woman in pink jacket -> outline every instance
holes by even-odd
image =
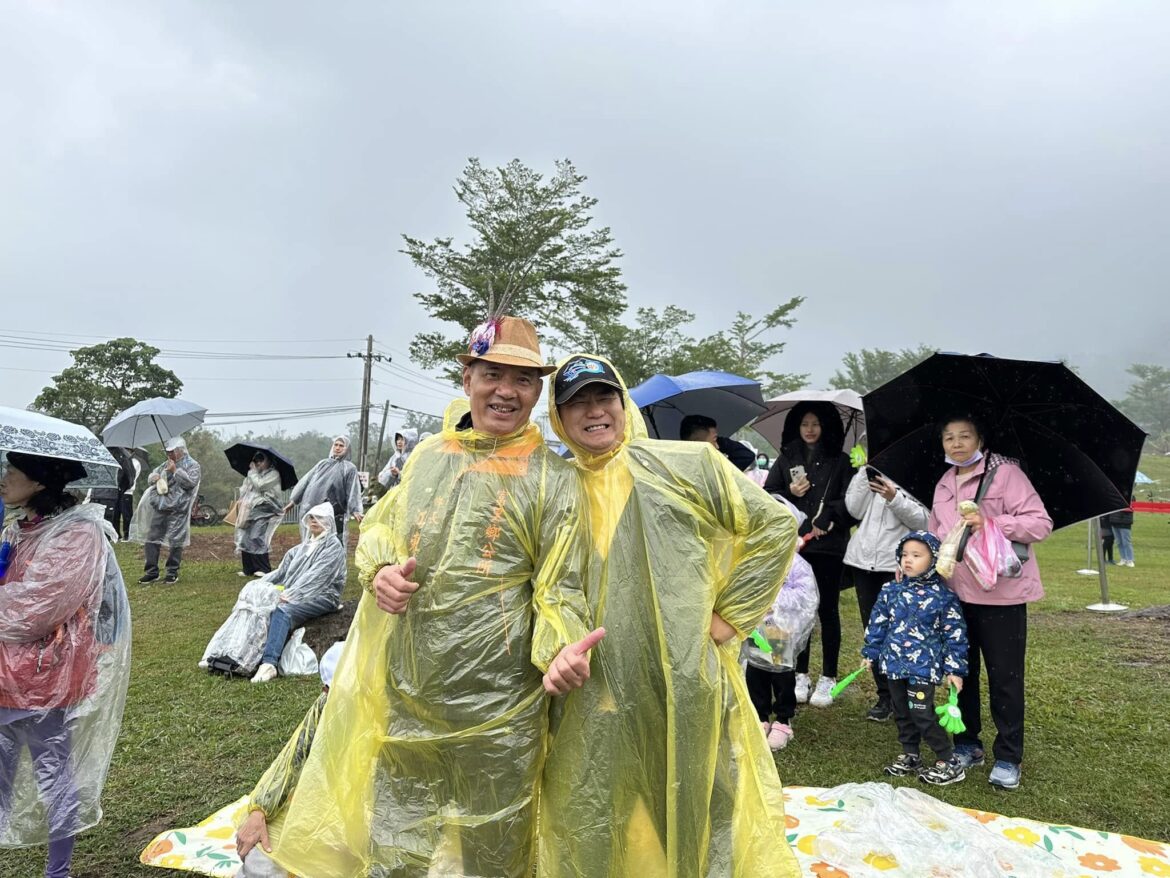
[[[992,591],[983,590],[965,564],[958,564],[948,584],[959,597],[967,624],[969,641],[969,675],[958,699],[967,731],[955,736],[956,755],[967,768],[984,764],[980,694],[980,662],[987,666],[989,708],[997,730],[994,746],[995,763],[988,782],[1006,789],[1018,788],[1023,752],[1025,702],[1024,681],[1027,624],[1027,604],[1039,600],[1044,594],[1036,561],[1030,545],[1046,538],[1052,531],[1052,521],[1035,489],[1017,463],[984,450],[984,431],[974,419],[965,415],[942,424],[941,441],[949,468],[937,484],[929,518],[929,529],[943,538],[960,519],[965,519],[974,533],[992,518],[1009,540],[1029,547],[1020,578],[1000,577]],[[959,502],[973,500],[983,487],[978,511],[963,516],[958,509]]]

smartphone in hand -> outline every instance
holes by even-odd
[[[881,473],[873,467],[868,465],[865,467],[867,480],[871,482],[879,482],[882,478]]]
[[[790,471],[791,482],[796,483],[807,479],[805,467],[802,465],[798,465],[791,468]]]

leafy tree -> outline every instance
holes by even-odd
[[[413,429],[417,431],[420,436],[424,433],[439,433],[442,429],[443,423],[441,418],[415,411],[412,411],[407,413],[403,421],[402,427],[406,429]]]
[[[436,286],[436,290],[414,294],[431,317],[460,327],[455,337],[442,332],[421,333],[410,344],[411,357],[426,368],[440,368],[457,384],[459,370],[451,364],[456,355],[465,351],[468,335],[494,303],[506,300],[508,313],[525,316],[540,324],[540,315],[556,314],[569,323],[588,323],[595,316],[625,310],[625,290],[616,261],[623,255],[614,245],[609,227],[593,228],[591,212],[598,200],[581,193],[586,178],[567,160],[556,161],[555,172],[547,179],[515,159],[501,168],[485,168],[473,157],[454,186],[455,195],[464,206],[474,240],[463,248],[457,248],[451,236],[427,242],[404,234],[404,252]]]
[[[916,348],[908,348],[897,351],[877,349],[863,349],[859,352],[846,354],[842,362],[842,368],[833,375],[829,385],[836,389],[852,389],[862,395],[891,380],[936,352],[926,345],[920,345]]]
[[[154,397],[176,397],[183,387],[176,374],[154,362],[160,350],[131,338],[120,338],[72,351],[73,364],[54,377],[52,385],[44,388],[33,402],[33,408],[46,414],[86,426],[98,435],[114,415],[142,400]]]
[[[1134,379],[1125,398],[1116,404],[1124,413],[1155,438],[1170,433],[1170,369],[1158,365],[1134,364],[1126,370]]]

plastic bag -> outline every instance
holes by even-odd
[[[795,555],[788,575],[774,602],[758,628],[771,647],[771,653],[765,653],[749,638],[741,649],[741,660],[761,669],[775,671],[793,668],[796,658],[808,642],[816,623],[819,595],[816,580],[811,567],[803,557]]]
[[[280,658],[278,669],[283,676],[310,676],[318,674],[318,662],[315,652],[303,640],[305,630],[303,627],[295,630],[287,642]]]
[[[199,666],[207,668],[211,658],[224,658],[235,662],[241,675],[253,673],[260,663],[267,636],[269,617],[279,602],[283,589],[263,579],[246,584],[241,590],[229,616],[213,636],[206,647]]]
[[[235,878],[289,878],[289,873],[272,860],[263,850],[258,843],[249,852],[243,861],[242,867],[236,874]]]
[[[983,527],[972,534],[967,543],[964,553],[964,561],[983,591],[991,591],[997,585],[999,576],[1011,578],[1019,577],[1022,571],[1022,565],[1011,543],[993,519],[984,519]]]
[[[941,543],[936,564],[936,571],[947,580],[953,575],[957,561],[958,552],[969,525],[961,518],[953,527]]]
[[[855,878],[883,878],[894,874],[907,878],[1003,878],[1006,874],[1020,878],[1072,878],[1057,858],[1038,847],[1022,845],[986,828],[974,817],[917,790],[878,783],[845,784],[821,794],[824,800],[844,802],[843,819],[816,837],[814,852],[829,864]]]

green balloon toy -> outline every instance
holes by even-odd
[[[850,450],[849,455],[851,465],[854,469],[858,469],[867,463],[867,456],[863,447],[859,443]]]
[[[957,734],[965,731],[966,727],[962,720],[961,712],[958,706],[958,690],[952,685],[950,689],[950,695],[947,703],[936,707],[935,712],[940,716],[939,723],[948,734]]]
[[[751,639],[760,651],[770,655],[773,651],[771,644],[757,628],[751,635]]]
[[[831,697],[835,698],[859,676],[862,672],[866,670],[866,665],[862,666],[848,675],[833,686],[830,692]]]

